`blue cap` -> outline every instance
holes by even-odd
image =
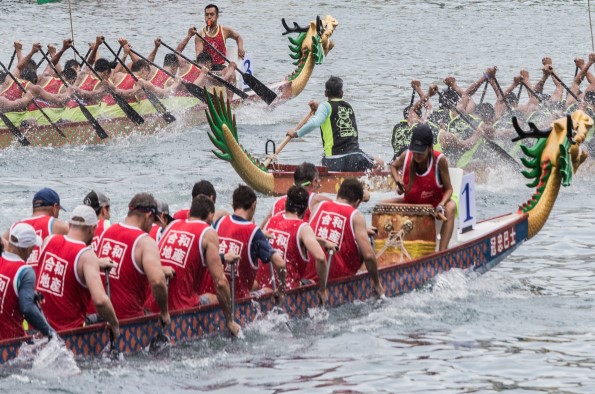
[[[59,196],[53,189],[47,188],[43,188],[36,193],[33,198],[33,208],[37,208],[47,206],[52,206],[58,204],[62,210],[66,211],[60,204],[60,200]]]

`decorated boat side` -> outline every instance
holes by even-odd
[[[87,107],[108,135],[107,140],[133,134],[150,134],[169,129],[194,126],[205,122],[204,110],[207,106],[196,97],[176,97],[161,100],[165,107],[176,117],[176,121],[168,124],[147,99],[131,104],[132,108],[145,119],[139,126],[132,121],[115,105],[107,107],[103,104]],[[299,95],[307,84],[316,65],[321,64],[324,58],[335,45],[330,38],[339,24],[331,15],[313,21],[304,29],[294,23],[295,27],[290,30],[284,22],[287,31],[283,34],[298,33],[297,38],[289,37],[290,57],[294,60],[295,70],[282,81],[268,86],[277,96],[272,105],[278,105]],[[97,144],[105,140],[100,138],[78,108],[44,108],[53,125],[39,111],[15,112],[5,112],[6,117],[13,123],[32,146],[53,146]],[[13,131],[0,119],[0,149],[19,144]],[[244,99],[236,98],[232,101],[232,107],[236,108],[248,102],[256,102],[262,100],[254,90],[248,88],[245,92],[248,97]],[[25,121],[32,118],[35,122]]]
[[[522,173],[532,181],[528,186],[535,188],[534,195],[516,211],[477,223],[468,231],[454,236],[449,248],[439,252],[423,247],[428,241],[418,237],[423,231],[414,231],[419,224],[408,217],[425,214],[423,207],[404,212],[401,206],[386,204],[377,206],[372,217],[381,230],[375,244],[377,255],[385,257],[378,273],[386,295],[390,297],[409,292],[426,284],[439,274],[455,268],[483,273],[498,264],[523,243],[537,234],[546,222],[557,198],[561,186],[570,186],[573,175],[588,154],[580,147],[594,121],[581,111],[576,111],[573,115],[557,120],[549,130],[533,130],[529,133],[518,129],[519,138],[538,138],[531,148],[522,147],[529,159],[522,160],[528,170]],[[194,339],[225,332],[225,319],[218,305],[214,305],[171,312],[171,324],[164,329],[174,343]],[[158,315],[149,315],[121,322],[121,336],[116,345],[123,353],[135,353],[147,348],[153,338],[159,331]],[[328,284],[329,296],[327,307],[335,307],[358,300],[367,300],[375,297],[371,277],[365,272],[359,272],[356,276],[335,279]],[[109,345],[108,331],[103,323],[59,333],[69,348],[78,356],[97,356]],[[280,307],[291,317],[305,317],[308,309],[319,307],[315,284],[290,290]],[[276,307],[271,294],[265,296],[237,300],[234,317],[243,326],[271,312]],[[0,362],[5,363],[17,357],[20,348],[29,337],[0,341]],[[209,121],[213,123],[228,108],[219,103],[214,105]],[[221,129],[231,136],[230,124],[223,122]]]

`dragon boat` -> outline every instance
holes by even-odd
[[[536,189],[529,200],[513,212],[477,223],[468,231],[453,235],[449,248],[442,251],[435,251],[436,231],[430,231],[431,240],[426,239],[428,225],[435,224],[428,217],[427,206],[405,207],[398,204],[383,204],[375,207],[372,220],[380,230],[374,245],[379,260],[379,277],[388,298],[412,291],[430,282],[437,275],[455,268],[482,273],[494,267],[518,248],[521,244],[535,236],[545,224],[552,210],[561,186],[569,186],[574,174],[588,154],[580,147],[585,140],[588,128],[593,127],[593,120],[580,110],[570,116],[557,120],[550,129],[542,131],[535,129],[528,133],[518,128],[519,138],[537,138],[531,147],[522,147],[527,158],[522,160],[527,169],[522,174],[531,180],[527,186]],[[171,324],[164,329],[173,343],[225,333],[225,318],[219,306],[212,305],[171,312]],[[121,336],[116,345],[122,353],[136,353],[148,348],[151,341],[160,331],[157,314],[121,321]],[[372,280],[367,272],[360,272],[353,276],[331,280],[328,285],[329,295],[327,307],[335,307],[359,300],[367,300],[375,297]],[[104,352],[110,342],[105,324],[96,324],[59,333],[68,348],[79,356],[96,356]],[[243,327],[276,309],[272,294],[236,300],[234,312],[235,318]],[[312,284],[288,291],[284,303],[279,306],[292,318],[306,317],[308,309],[319,307],[316,285]],[[209,119],[212,130],[222,130],[231,136],[234,125],[229,110],[220,103],[209,107]],[[18,356],[20,347],[31,337],[22,337],[0,342],[0,362],[6,363]]]
[[[138,125],[132,122],[117,105],[106,106],[103,104],[86,107],[99,122],[108,135],[108,140],[133,134],[151,134],[162,130],[192,126],[205,122],[204,110],[207,106],[196,97],[180,97],[176,96],[160,100],[177,120],[169,125],[146,98],[130,106],[144,118],[144,123]],[[282,81],[268,86],[278,97],[270,104],[274,106],[297,97],[306,86],[316,65],[320,64],[335,45],[330,38],[339,24],[331,15],[314,20],[306,27],[300,27],[296,22],[292,29],[283,21],[286,30],[285,34],[298,33],[296,38],[288,36],[289,41],[290,57],[294,60],[295,70]],[[17,127],[32,146],[53,146],[98,144],[103,141],[94,130],[78,108],[44,108],[50,120],[60,129],[63,136],[48,121],[39,110],[22,112],[8,112],[4,114]],[[13,145],[18,146],[19,142],[4,122],[0,119],[0,149]],[[248,97],[244,99],[237,98],[231,101],[234,108],[248,102],[256,102],[262,100],[253,90],[248,89],[244,91]],[[35,121],[28,122],[20,123],[31,119]]]

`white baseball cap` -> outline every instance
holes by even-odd
[[[85,205],[79,205],[73,210],[71,214],[71,218],[69,219],[69,223],[73,225],[86,226],[94,226],[98,224],[97,216],[93,208],[89,206]]]
[[[9,243],[19,248],[29,248],[33,246],[42,246],[42,241],[41,237],[37,236],[36,232],[32,226],[26,223],[17,223],[11,227],[9,237]]]

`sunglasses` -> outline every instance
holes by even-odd
[[[156,221],[160,220],[159,216],[159,212],[156,206],[148,206],[138,205],[134,207],[129,207],[130,210],[137,210],[143,212],[147,212],[152,213],[153,216]]]

